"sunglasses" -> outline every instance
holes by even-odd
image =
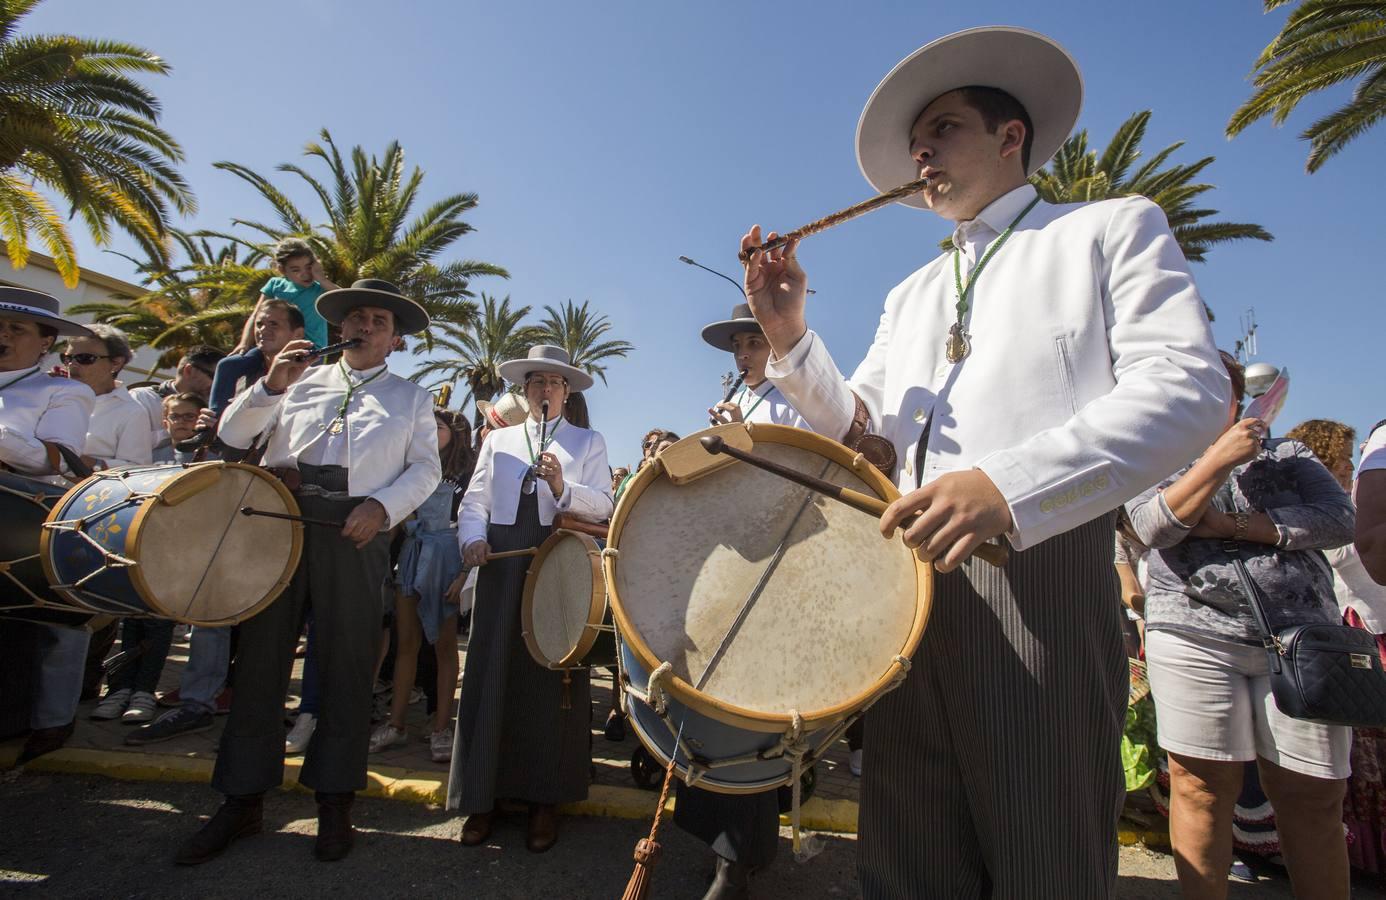
[[[59,357],[63,364],[70,365],[75,362],[81,365],[91,365],[100,359],[111,359],[110,355],[100,355],[89,353],[79,353],[75,354],[61,353]]]

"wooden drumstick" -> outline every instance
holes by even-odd
[[[254,516],[293,521],[307,524],[334,528],[339,530],[345,527],[345,523],[312,518],[296,515],[260,510],[247,506],[239,509],[240,514],[247,516]]]
[[[929,177],[923,177],[916,180],[834,213],[777,237],[773,240],[740,252],[738,257],[743,263],[747,262],[752,254],[772,250],[793,241],[812,235],[881,207],[895,201],[923,190],[929,183]]]
[[[818,478],[730,446],[719,435],[708,435],[700,439],[700,443],[709,454],[723,454],[837,500],[858,510],[881,518],[889,505],[877,497]],[[1003,546],[984,542],[972,552],[972,556],[998,567],[1006,565],[1010,552]],[[917,511],[909,519],[915,519],[923,513]]]

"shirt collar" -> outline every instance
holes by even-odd
[[[372,377],[387,368],[387,363],[383,363],[378,366],[363,370],[358,370],[343,363],[342,366],[352,377],[357,383]]]
[[[990,232],[990,235],[998,235],[1005,230],[1036,196],[1035,188],[1027,182],[995,199],[982,210],[974,219],[959,223],[953,232],[952,243],[959,249],[963,249],[970,238],[975,240],[980,233]]]
[[[552,434],[555,430],[560,419],[562,419],[562,414],[560,413],[548,419],[547,426],[547,433]],[[540,423],[530,417],[525,420],[526,427],[532,430],[536,436],[540,433]]]

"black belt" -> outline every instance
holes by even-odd
[[[327,492],[344,494],[348,492],[349,478],[349,471],[346,467],[338,466],[317,466],[300,463],[298,469],[302,484],[316,486]]]

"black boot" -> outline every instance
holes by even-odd
[[[351,823],[350,811],[355,797],[354,792],[331,793],[316,792],[315,796],[318,803],[318,830],[314,851],[316,858],[322,861],[337,861],[348,855],[354,843],[354,830]]]
[[[716,861],[716,869],[713,881],[702,900],[747,900],[750,896],[750,878],[752,871],[751,867],[743,863],[732,861],[718,855]]]
[[[209,821],[180,847],[174,861],[180,865],[198,865],[220,855],[234,840],[261,832],[263,793],[249,795],[227,796],[223,804]]]

